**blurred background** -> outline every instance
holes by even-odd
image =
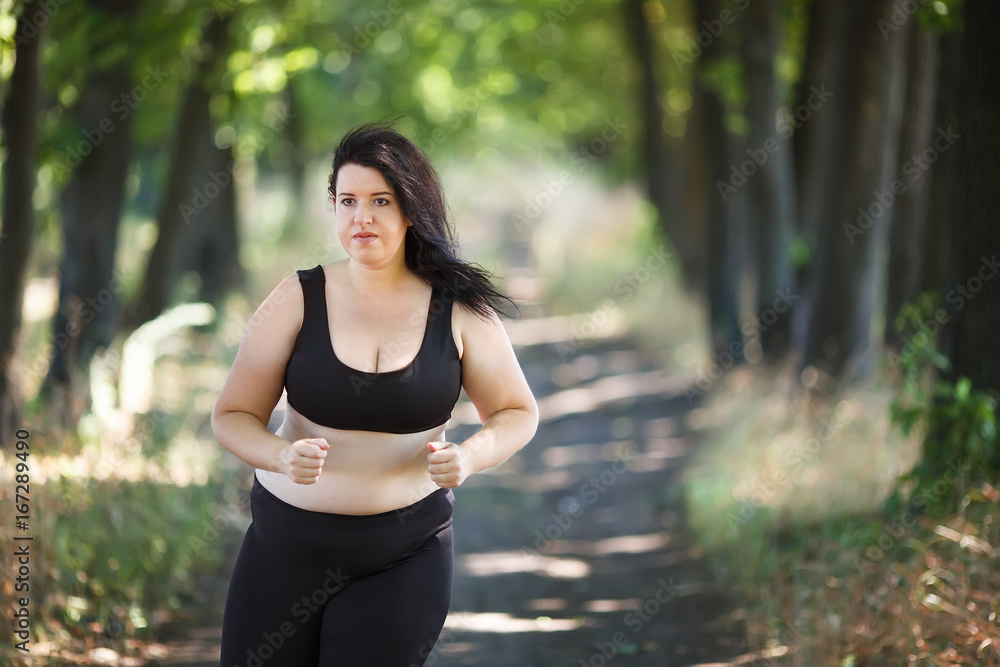
[[[1000,5],[990,0],[495,0],[348,3],[313,0],[28,0],[0,2],[0,199],[0,537],[0,663],[49,665],[216,665],[222,607],[236,549],[248,524],[251,471],[214,442],[208,417],[252,313],[271,289],[293,271],[343,258],[325,185],[336,140],[357,123],[398,117],[398,128],[426,151],[442,176],[463,256],[485,266],[521,308],[504,320],[540,406],[542,422],[534,441],[502,466],[471,478],[456,493],[456,574],[452,612],[427,665],[1000,665],[997,399],[1000,388],[1000,196]],[[459,442],[480,426],[464,394],[448,436]]]

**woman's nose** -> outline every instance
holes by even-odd
[[[359,203],[356,209],[355,219],[360,223],[371,222],[372,218],[372,213],[371,208],[368,204]]]

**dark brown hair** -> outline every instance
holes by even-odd
[[[378,170],[393,190],[406,217],[412,224],[407,230],[405,242],[405,261],[408,268],[429,284],[438,286],[445,297],[460,302],[481,317],[485,318],[498,309],[498,304],[504,301],[515,304],[492,284],[492,275],[482,266],[459,259],[453,229],[448,219],[443,191],[438,175],[423,152],[411,141],[393,128],[394,122],[379,121],[358,126],[345,135],[336,148],[328,189],[331,198],[336,199],[336,180],[340,168],[347,164],[354,164]]]

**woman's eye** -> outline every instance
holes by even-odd
[[[389,204],[388,200],[384,198],[379,198],[374,201],[380,206],[385,206]]]
[[[342,205],[352,205],[355,201],[351,198],[344,198],[340,201]]]

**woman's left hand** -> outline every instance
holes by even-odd
[[[442,488],[455,488],[462,484],[471,472],[469,467],[468,454],[459,444],[443,441],[429,441],[427,445],[429,452],[427,457],[429,473],[433,482]]]

